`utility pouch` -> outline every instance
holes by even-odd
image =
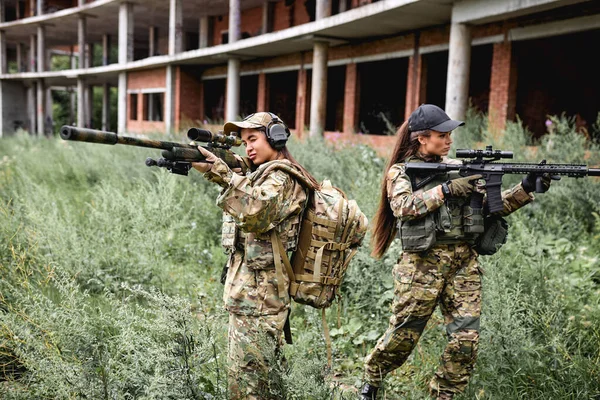
[[[506,220],[499,216],[491,216],[484,219],[484,231],[476,240],[474,248],[480,255],[493,255],[506,243],[508,232],[508,224]]]
[[[436,228],[433,214],[428,214],[424,217],[419,219],[400,222],[399,232],[402,244],[402,250],[408,252],[420,252],[428,250],[434,246],[436,242]]]

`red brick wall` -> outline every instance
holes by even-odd
[[[150,88],[166,88],[166,71],[164,67],[155,69],[132,72],[128,73],[127,80],[127,90],[138,90]],[[143,121],[143,96],[140,92],[138,95],[138,111],[137,120],[130,120],[131,98],[130,93],[127,94],[127,118],[126,127],[127,131],[138,133],[151,132],[165,132],[166,127],[164,121]],[[164,116],[164,108],[163,110],[163,118]]]
[[[494,43],[490,88],[489,117],[490,127],[497,132],[504,130],[507,120],[512,120],[515,116],[516,86],[516,72],[512,55],[512,47],[511,42]]]
[[[356,63],[351,63],[346,66],[345,88],[344,95],[343,131],[346,133],[352,133],[356,132],[358,119],[360,92],[360,85],[358,80],[357,65]]]
[[[252,37],[262,34],[262,27],[263,7],[257,7],[245,10],[241,13],[241,33],[246,32]]]
[[[166,88],[166,68],[157,68],[153,69],[131,72],[129,72],[127,78],[127,89],[130,90],[134,89],[151,88]]]
[[[181,128],[187,128],[189,123],[196,127],[202,117],[202,96],[201,82],[189,73],[177,67],[178,71],[176,85],[178,91],[177,96],[178,101],[175,115],[176,121],[176,127],[178,131]]]

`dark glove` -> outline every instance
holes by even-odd
[[[530,172],[526,177],[522,179],[522,185],[524,190],[528,193],[534,192],[540,193],[544,193],[548,191],[552,180],[559,180],[562,178],[558,175],[550,175],[549,173],[537,174],[534,172]],[[540,162],[539,166],[547,164],[545,159]]]
[[[453,197],[468,197],[472,193],[475,188],[475,181],[482,178],[482,175],[474,175],[465,177],[452,180],[446,183],[449,195]],[[442,191],[446,194],[445,188],[442,185]]]

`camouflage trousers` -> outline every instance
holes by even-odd
[[[430,392],[435,395],[439,391],[461,393],[466,387],[476,360],[479,336],[479,321],[481,309],[481,276],[476,254],[467,243],[455,245],[437,245],[423,253],[403,253],[393,272],[395,284],[395,290],[389,327],[365,360],[365,368],[366,382],[379,387],[386,375],[401,366],[410,355],[435,308],[439,304],[445,320],[448,342],[441,357],[440,364],[429,386]]]
[[[279,386],[281,363],[285,363],[280,350],[284,343],[283,338],[283,329],[288,313],[288,309],[278,314],[261,316],[249,316],[230,313],[228,335],[228,386],[230,399],[279,399]]]

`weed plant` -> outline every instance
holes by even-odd
[[[104,146],[19,135],[0,140],[0,377],[0,399],[166,399],[227,399],[226,360],[227,315],[222,308],[220,274],[226,258],[220,246],[221,211],[214,203],[219,190],[193,170],[187,178],[144,166],[143,160],[157,151],[121,146]],[[600,395],[600,184],[598,178],[564,178],[530,204],[509,217],[509,242],[495,255],[480,258],[484,274],[483,312],[479,359],[466,393],[457,399],[594,399]],[[349,268],[338,301],[326,313],[333,343],[333,368],[327,367],[320,311],[293,303],[291,323],[294,345],[285,347],[285,360],[275,366],[282,378],[274,389],[288,399],[354,399],[362,378],[363,359],[387,327],[393,290],[391,270],[401,251],[396,241],[380,261],[370,257],[370,232]],[[489,133],[483,116],[471,112],[464,128],[457,132],[453,148],[479,148],[484,145],[515,152],[515,161],[600,165],[600,148],[578,132],[566,116],[549,117],[548,134],[536,142],[519,121],[510,124],[500,138]],[[290,142],[291,153],[320,180],[329,179],[355,200],[371,220],[378,205],[382,172],[387,161],[365,146],[332,146],[321,139]],[[442,317],[436,310],[408,363],[388,376],[382,390],[387,398],[425,399],[427,386],[446,341]],[[505,176],[504,188],[517,184],[522,176]]]

